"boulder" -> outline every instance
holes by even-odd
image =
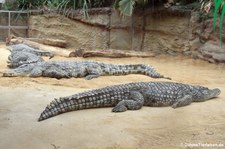
[[[207,61],[215,63],[225,63],[225,46],[224,44],[225,44],[224,42],[222,47],[217,43],[217,44],[211,41],[209,41],[204,44],[204,45],[200,47],[198,57],[201,59],[207,60]]]

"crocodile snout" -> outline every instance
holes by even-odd
[[[3,73],[3,77],[13,77],[15,75],[12,73]]]
[[[211,93],[213,97],[217,97],[221,92],[221,90],[217,88],[216,88],[212,90]]]
[[[12,71],[8,70],[3,72],[2,71],[3,77],[14,77],[15,75]]]

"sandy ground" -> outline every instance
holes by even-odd
[[[189,106],[176,109],[169,107],[158,108],[150,107],[145,107],[138,111],[129,111],[122,113],[112,113],[111,108],[91,109],[66,113],[41,122],[37,122],[39,115],[50,102],[55,98],[72,94],[109,85],[142,81],[167,81],[163,79],[154,79],[141,75],[115,76],[106,76],[87,81],[82,78],[76,79],[62,79],[60,80],[48,78],[29,78],[25,77],[11,78],[5,78],[0,75],[0,149],[60,149],[81,148],[98,149],[105,148],[109,149],[140,148],[151,148],[155,149],[162,148],[185,148],[188,143],[221,143],[225,146],[225,87],[225,71],[224,66],[211,64],[200,60],[178,57],[168,57],[162,56],[155,58],[124,58],[120,59],[92,58],[90,59],[116,63],[143,63],[152,65],[161,73],[172,78],[173,81],[207,86],[212,88],[219,87],[222,91],[220,97],[206,102],[198,103],[193,103]],[[0,47],[0,71],[7,69],[6,64],[7,57],[9,53],[2,44]],[[65,58],[56,57],[55,60]],[[71,61],[76,58],[70,58]]]

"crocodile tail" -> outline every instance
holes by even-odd
[[[60,114],[72,111],[80,110],[85,109],[94,108],[107,107],[111,107],[116,105],[117,101],[112,98],[110,98],[114,96],[114,92],[108,92],[110,91],[106,89],[108,88],[102,88],[104,89],[99,89],[91,91],[73,95],[72,96],[64,97],[57,99],[56,99],[49,104],[41,114],[38,120],[39,121],[41,121]]]
[[[56,99],[49,104],[41,114],[38,120],[39,121],[41,121],[49,118],[60,114],[65,112],[68,111],[70,106],[66,107],[68,104],[69,106],[69,100],[66,98],[58,98],[60,99]],[[73,105],[73,110],[76,110],[76,106],[74,106]],[[74,103],[72,104],[74,105]]]
[[[140,66],[143,71],[142,70],[143,74],[144,74],[153,78],[162,78],[171,80],[171,78],[170,77],[166,77],[163,75],[157,72],[153,67],[148,65],[140,64]]]
[[[163,78],[170,79],[169,77],[165,77],[159,73],[151,66],[143,64],[131,64],[127,65],[111,65],[109,74],[114,75],[118,75],[135,74],[143,74],[149,76],[153,78]]]

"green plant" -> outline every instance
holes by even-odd
[[[17,3],[15,2],[11,2],[7,1],[3,4],[2,5],[2,10],[15,10],[16,6],[17,8]]]
[[[216,29],[216,24],[219,13],[220,15],[219,22],[220,42],[222,47],[222,36],[223,24],[224,20],[225,8],[225,1],[223,0],[200,0],[201,5],[201,9],[204,13],[208,14],[211,8],[214,4],[213,20],[213,28],[215,33]]]
[[[143,5],[147,3],[148,0],[116,0],[114,4],[114,8],[118,9],[123,15],[131,16],[132,15],[135,4]]]
[[[87,9],[93,7],[100,7],[110,5],[112,2],[109,0],[37,0],[18,0],[14,3],[16,3],[16,7],[13,8],[16,9],[22,10],[33,9],[37,9],[42,7],[45,6],[52,10],[57,10],[61,12],[63,11],[63,14],[66,14],[67,10],[70,9],[83,9],[84,15],[86,17],[88,16]]]
[[[214,18],[213,25],[214,31],[216,31],[216,27],[217,17],[220,10],[221,10],[220,23],[219,22],[220,26],[219,24],[220,28],[219,26],[220,30],[220,42],[222,47],[222,35],[223,23],[225,11],[225,1],[223,0],[214,0]]]

